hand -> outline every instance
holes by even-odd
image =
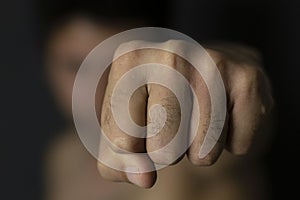
[[[171,151],[149,154],[149,156],[130,159],[124,159],[121,152],[112,145],[101,149],[99,154],[108,159],[115,159],[124,171],[115,170],[98,161],[98,169],[103,177],[110,180],[130,182],[139,186],[147,188],[154,185],[156,178],[156,171],[150,171],[143,173],[144,169],[155,164],[162,165],[177,164],[185,154],[193,164],[199,166],[205,166],[213,164],[218,158],[224,148],[236,155],[243,155],[248,151],[254,135],[257,131],[265,116],[272,107],[272,100],[270,87],[267,78],[260,65],[258,55],[252,50],[244,47],[233,45],[217,45],[205,48],[216,64],[223,79],[227,97],[227,115],[221,136],[209,154],[203,158],[199,158],[199,152],[210,122],[210,97],[206,85],[201,76],[186,60],[172,53],[156,49],[148,49],[136,50],[119,57],[112,65],[109,73],[108,82],[104,96],[101,113],[101,125],[107,137],[113,145],[132,153],[151,152],[162,148],[174,138],[179,126],[181,118],[180,106],[177,98],[168,88],[157,84],[146,84],[135,91],[129,101],[129,109],[132,120],[140,126],[144,126],[156,120],[151,113],[151,106],[158,104],[164,107],[167,117],[164,125],[158,134],[147,138],[137,138],[123,132],[114,119],[111,106],[111,100],[116,84],[124,74],[138,65],[148,63],[160,63],[171,67],[181,73],[195,90],[201,113],[201,117],[196,135],[192,143],[186,152],[178,158],[176,152],[186,144],[190,134],[187,130],[180,144]],[[173,48],[182,48],[172,40],[159,45],[169,45]],[[117,106],[128,107],[127,102],[119,101]],[[137,171],[142,171],[142,173],[130,173],[130,167]],[[134,42],[135,46],[143,42]],[[129,43],[124,45],[133,45]]]

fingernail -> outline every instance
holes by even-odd
[[[127,167],[126,170],[127,177],[130,182],[138,186],[142,187],[140,178],[139,173],[139,171],[137,167]]]

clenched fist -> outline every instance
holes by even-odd
[[[235,45],[216,45],[207,47],[206,50],[215,63],[222,78],[225,89],[226,99],[225,105],[227,109],[224,119],[220,137],[211,139],[216,143],[211,150],[203,157],[199,156],[200,149],[208,130],[211,119],[212,105],[210,93],[205,81],[192,64],[183,58],[170,52],[159,49],[141,49],[129,52],[119,57],[112,64],[108,76],[107,86],[106,86],[101,108],[98,115],[106,138],[101,138],[99,153],[101,159],[116,163],[122,170],[113,169],[98,161],[98,168],[102,176],[110,180],[130,182],[145,188],[151,187],[156,181],[156,171],[150,170],[160,166],[175,164],[181,160],[185,154],[194,165],[200,166],[211,165],[216,161],[224,148],[233,153],[239,155],[245,154],[250,147],[253,136],[257,131],[265,116],[272,106],[272,98],[268,80],[260,65],[259,56],[251,49]],[[178,88],[179,96],[184,99],[185,105],[180,105],[178,97],[166,86],[150,82],[142,85],[135,90],[128,101],[124,101],[122,90],[115,91],[118,81],[137,66],[151,63],[156,63],[167,66],[181,74],[193,89],[193,96],[189,89],[183,86],[181,81],[171,75],[164,77],[172,82],[172,87]],[[194,103],[196,101],[200,112],[200,118],[196,119],[197,128],[191,142],[191,121],[195,110]],[[184,49],[179,41],[168,41],[157,45],[163,47]],[[133,123],[137,126],[130,129],[132,133],[125,132],[115,118],[117,118],[126,123]],[[164,73],[153,66],[152,71],[139,75],[147,79],[152,79],[155,74]],[[144,43],[141,41],[134,41],[121,45],[121,49],[127,46],[138,46]],[[181,137],[166,150],[160,151],[175,138],[178,133]],[[113,110],[124,109],[129,111],[129,118],[122,114],[118,114]],[[135,133],[136,127],[146,127],[145,132]],[[188,115],[183,113],[182,106],[187,107],[183,110],[188,111]],[[178,131],[182,122],[187,125]],[[212,74],[210,82],[214,84],[214,74]],[[130,79],[126,86],[132,87]],[[116,99],[112,101],[116,92],[118,92]],[[140,74],[135,74],[133,80]]]

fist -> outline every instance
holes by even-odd
[[[205,166],[213,164],[218,158],[224,148],[233,154],[242,155],[248,151],[253,138],[264,118],[272,106],[272,99],[268,80],[261,67],[259,57],[255,51],[244,47],[233,45],[218,45],[205,48],[217,67],[218,71],[212,71],[209,82],[214,84],[218,72],[221,76],[225,90],[225,100],[226,111],[220,132],[220,138],[210,137],[214,147],[202,157],[199,153],[208,131],[210,123],[218,123],[218,121],[212,121],[212,103],[210,94],[205,80],[197,71],[194,66],[182,57],[168,51],[157,49],[139,49],[145,43],[142,41],[133,41],[120,46],[116,53],[124,48],[133,47],[137,50],[126,53],[117,58],[112,64],[108,73],[107,84],[100,101],[101,103],[98,114],[105,137],[101,137],[99,152],[101,159],[119,166],[114,169],[98,161],[98,169],[103,177],[110,180],[130,182],[139,186],[147,188],[152,186],[156,180],[156,170],[160,166],[176,165],[186,154],[191,163],[198,166]],[[175,72],[165,76],[177,91],[177,95],[165,85],[159,84],[148,80],[154,80],[158,77],[162,77],[163,72],[154,65],[142,73],[137,72],[123,84],[120,90],[116,89],[120,80],[137,66],[150,63],[156,63],[167,66]],[[169,49],[179,49],[183,52],[189,54],[180,41],[169,41],[155,45],[162,47],[168,46]],[[137,80],[143,84],[134,90],[130,98],[126,97],[126,87],[133,89]],[[194,92],[190,91],[176,75],[177,72],[182,75]],[[201,111],[199,116],[194,114],[196,110]],[[127,130],[122,129],[121,126],[128,126]],[[182,106],[180,99],[185,102]],[[196,126],[196,132],[192,132]]]

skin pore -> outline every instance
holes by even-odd
[[[194,166],[185,158],[178,164],[159,171],[156,184],[150,189],[145,190],[130,184],[112,182],[102,179],[97,169],[97,161],[89,154],[80,141],[76,133],[72,120],[72,112],[71,105],[73,84],[75,79],[76,73],[81,63],[86,56],[95,46],[108,37],[121,31],[122,29],[112,25],[96,23],[86,18],[77,16],[71,19],[52,32],[47,43],[45,65],[46,63],[46,75],[51,89],[58,105],[69,122],[67,128],[61,131],[60,135],[51,143],[45,157],[45,175],[46,191],[45,198],[48,200],[74,200],[125,199],[135,200],[143,199],[170,200],[189,199],[230,200],[265,199],[264,192],[264,179],[260,170],[260,164],[250,156],[242,157],[237,157],[225,151],[222,154],[218,161],[213,165],[209,167],[200,167]]]

